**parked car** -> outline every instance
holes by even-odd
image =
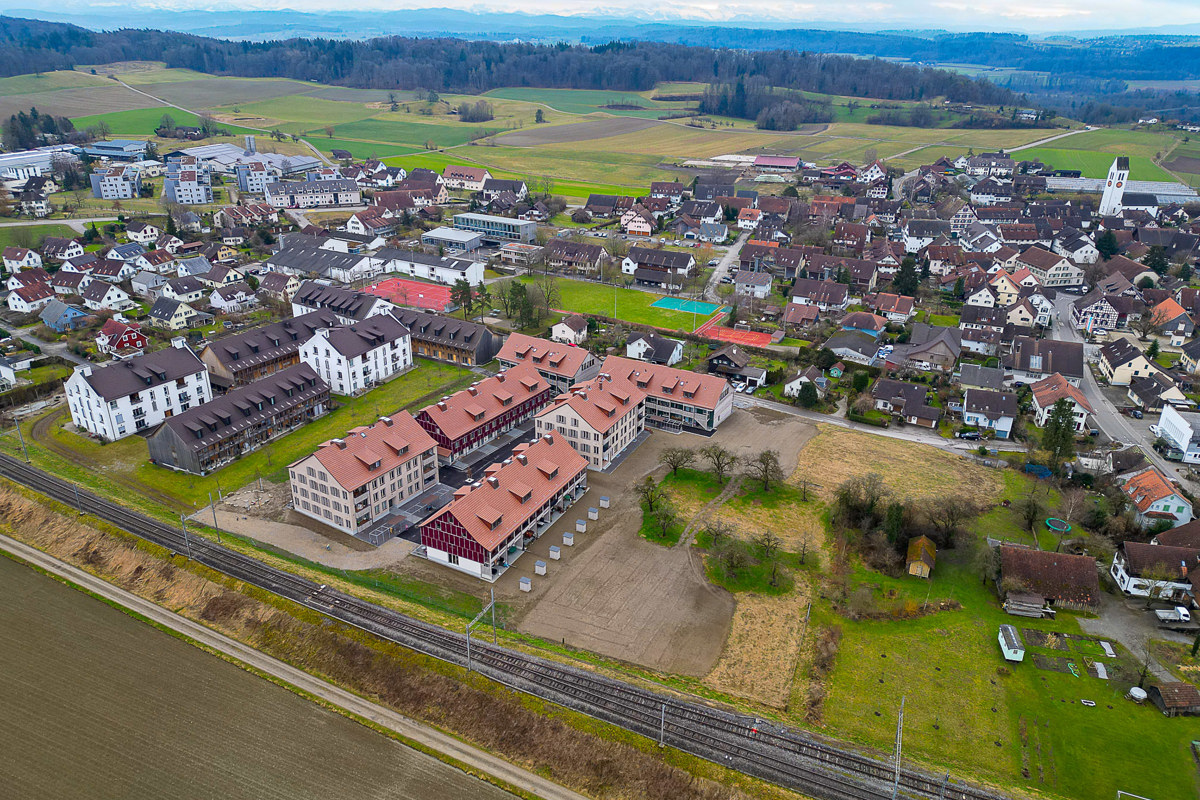
[[[715,258],[708,260],[707,266],[715,266],[719,264],[719,259]]]
[[[1157,438],[1157,437],[1161,437],[1163,432],[1161,427],[1156,424],[1150,424],[1149,429],[1150,433]]]
[[[977,431],[960,431],[956,434],[960,439],[967,440],[978,440],[981,438],[981,434]]]
[[[1143,419],[1144,415],[1142,411],[1138,409],[1132,409],[1131,412],[1131,416],[1136,419]]]

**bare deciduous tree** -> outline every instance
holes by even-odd
[[[769,491],[773,483],[783,482],[785,475],[779,459],[779,453],[775,450],[765,450],[746,462],[747,473],[762,483],[764,492]]]
[[[682,447],[671,447],[666,449],[660,454],[659,462],[671,470],[672,475],[677,475],[679,469],[691,466],[696,461],[696,452],[690,448]]]
[[[717,478],[719,483],[723,485],[727,477],[739,460],[738,456],[731,451],[717,444],[711,444],[699,450],[701,456],[708,461],[711,470]]]
[[[665,495],[660,487],[651,476],[646,476],[643,480],[634,486],[634,490],[641,502],[645,504],[648,512],[653,513],[657,504],[665,499]]]

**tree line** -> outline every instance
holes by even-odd
[[[175,67],[222,75],[287,78],[366,88],[478,93],[507,86],[645,91],[661,81],[694,81],[732,84],[757,78],[767,85],[831,94],[910,100],[942,96],[959,103],[1010,104],[1016,96],[992,83],[941,70],[845,56],[783,50],[755,52],[652,42],[614,42],[595,46],[384,37],[361,41],[298,38],[265,42],[228,41],[171,32],[148,30],[91,31],[77,26],[4,17],[0,19],[0,76],[127,60],[157,60]]]
[[[4,147],[8,150],[20,150],[29,149],[48,144],[54,144],[71,140],[77,132],[69,118],[39,113],[35,107],[27,113],[22,111],[12,115],[3,124],[2,134]]]

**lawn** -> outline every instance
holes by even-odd
[[[474,124],[464,123],[422,123],[403,121],[391,121],[380,118],[371,118],[334,126],[335,137],[388,144],[404,144],[422,147],[428,142],[432,142],[438,147],[449,147],[465,144],[480,130],[500,131],[503,127],[487,123]],[[320,127],[314,130],[320,134]]]
[[[307,137],[307,141],[319,150],[325,153],[331,153],[333,149],[345,150],[351,153],[352,157],[358,159],[365,159],[372,158],[383,159],[422,153],[426,151],[415,147],[408,147],[400,145],[390,145],[373,142],[364,142],[328,137],[322,131]]]
[[[646,325],[666,330],[681,330],[692,332],[710,318],[683,312],[651,307],[662,295],[609,285],[562,278],[557,278],[556,282],[560,299],[558,306],[566,311],[610,317],[636,324]],[[526,277],[521,279],[531,283],[532,278]]]
[[[274,127],[277,122],[289,122],[302,123],[300,130],[311,130],[316,126],[327,124],[344,124],[370,118],[380,112],[358,103],[342,102],[294,94],[261,101],[237,104],[235,112],[228,111],[228,106],[220,110],[224,113],[235,113],[240,116],[253,116],[263,118],[263,123],[246,120],[257,127]]]
[[[0,227],[0,247],[19,246],[35,249],[39,248],[43,239],[49,236],[68,238],[74,238],[81,235],[68,225],[51,223],[22,226],[6,226]]]
[[[888,579],[873,573],[863,575],[878,602],[908,603],[918,609],[926,597],[958,601],[963,607],[905,620],[856,621],[825,614],[822,623],[839,625],[843,636],[824,708],[825,732],[891,751],[901,696],[906,695],[904,745],[907,756],[954,772],[1081,800],[1114,796],[1119,789],[1160,800],[1180,800],[1197,796],[1196,771],[1187,746],[1197,734],[1196,723],[1168,719],[1150,705],[1138,706],[1122,698],[1129,685],[1114,677],[1107,681],[1036,668],[1029,651],[1021,664],[1009,665],[1002,659],[996,639],[998,624],[1015,622],[1000,609],[993,593],[951,552],[942,552],[931,585],[917,578]],[[1080,634],[1076,618],[1068,612],[1054,621],[1017,619],[1017,628]],[[1093,700],[1095,707],[1082,706],[1081,699]],[[1076,652],[1075,661],[1094,650]]]
[[[145,441],[135,435],[104,446],[58,426],[53,433],[56,440],[99,465],[100,471],[120,473],[196,507],[208,503],[208,492],[232,491],[262,476],[275,480],[284,479],[286,465],[311,452],[322,442],[341,435],[350,428],[375,421],[380,416],[418,405],[430,398],[465,386],[475,376],[467,370],[455,365],[418,359],[419,368],[357,398],[341,400],[342,404],[336,411],[205,477],[173,471],[149,464]]]

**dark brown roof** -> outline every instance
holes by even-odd
[[[330,344],[338,353],[347,358],[355,358],[386,344],[409,336],[409,330],[390,314],[374,315],[349,327],[338,327],[328,331],[327,338]]]
[[[1188,683],[1182,682],[1170,682],[1156,685],[1151,688],[1157,691],[1162,700],[1162,704],[1165,709],[1175,709],[1200,707],[1200,690]]]
[[[1099,602],[1099,583],[1095,560],[1089,556],[1074,555],[1022,548],[1000,546],[1002,579],[1012,578],[1021,583],[1025,589],[1050,599],[1093,606]]]
[[[98,368],[91,368],[91,374],[83,378],[99,396],[107,400],[120,398],[206,370],[203,364],[190,348],[173,346]]]
[[[1200,549],[1188,547],[1171,546],[1162,544],[1157,545],[1126,541],[1122,545],[1126,560],[1126,569],[1129,574],[1136,577],[1143,577],[1150,573],[1161,573],[1165,576],[1184,578],[1185,570],[1189,571],[1200,567]]]
[[[206,348],[219,362],[236,371],[255,364],[272,361],[294,352],[320,328],[334,328],[340,325],[337,315],[330,311],[320,310],[289,319],[255,328],[222,338],[210,343]]]
[[[1154,536],[1154,542],[1158,545],[1185,548],[1194,548],[1200,550],[1200,518]]]

